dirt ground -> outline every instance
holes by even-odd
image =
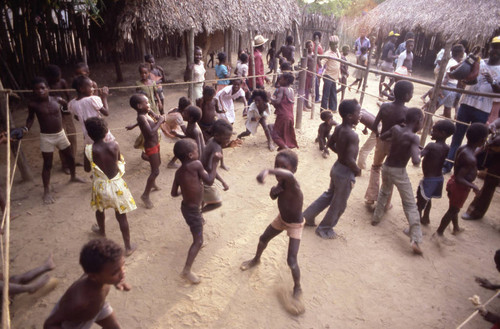
[[[112,289],[108,298],[124,328],[454,328],[475,311],[467,298],[477,293],[484,302],[493,294],[474,283],[474,275],[480,275],[500,283],[493,261],[494,252],[500,245],[498,191],[485,218],[476,222],[460,221],[466,232],[456,238],[446,231],[455,246],[438,248],[430,239],[447,207],[447,197],[433,201],[430,227],[424,227],[423,256],[413,256],[407,237],[401,232],[407,225],[397,192],[393,198],[394,208],[387,213],[382,223],[375,228],[370,225],[371,214],[362,203],[369,177],[367,172],[357,179],[346,210],[336,228],[340,237],[334,240],[320,240],[311,228],[305,228],[298,258],[301,270],[305,313],[299,316],[290,315],[282,306],[277,296],[284,291],[291,291],[292,279],[286,260],[288,238],[284,233],[272,241],[264,253],[261,265],[244,273],[239,268],[241,262],[252,257],[261,233],[277,214],[277,204],[267,196],[275,181],[271,176],[262,186],[254,179],[261,169],[273,167],[275,152],[267,151],[264,133],[260,127],[256,136],[247,137],[241,147],[224,150],[225,161],[231,170],[220,172],[231,188],[223,194],[223,207],[205,215],[205,246],[198,255],[192,269],[202,277],[202,284],[192,286],[179,277],[191,240],[190,232],[180,212],[181,199],[169,196],[175,170],[165,168],[172,155],[173,141],[162,139],[162,171],[157,181],[162,190],[151,195],[156,208],[146,209],[140,199],[149,171],[149,164],[140,159],[140,151],[131,148],[137,132],[127,132],[124,126],[135,121],[135,114],[127,103],[133,89],[112,92],[109,98],[110,114],[107,120],[127,162],[125,178],[138,204],[138,209],[128,215],[132,241],[138,244],[138,250],[126,260],[127,278],[134,288],[126,294]],[[41,160],[38,141],[38,122],[22,144],[34,175],[34,182],[21,183],[17,173],[12,198],[12,213],[19,215],[11,224],[11,273],[18,274],[42,263],[49,253],[53,253],[57,268],[50,274],[60,282],[51,293],[17,296],[11,306],[13,328],[40,328],[54,305],[71,283],[82,274],[78,259],[81,246],[96,236],[89,231],[96,218],[90,207],[90,179],[81,166],[77,168],[77,174],[88,179],[88,184],[69,184],[56,156],[51,183],[57,199],[53,205],[42,204]],[[302,129],[297,131],[299,164],[296,176],[304,192],[304,209],[328,187],[330,169],[337,156],[323,159],[314,141],[320,120],[317,112],[313,120],[307,112],[302,121]],[[101,85],[115,85],[112,67],[91,66],[92,77]],[[168,78],[180,82],[184,61],[158,60],[168,73]],[[112,211],[108,210],[107,236],[122,245],[121,235]],[[179,97],[185,95],[185,88],[166,88],[166,109],[175,106]],[[123,66],[126,81],[120,86],[133,85],[138,76],[135,63]],[[409,165],[408,172],[415,191],[422,174],[421,169]],[[417,85],[410,106],[422,106],[420,97],[428,88]],[[238,102],[235,132],[243,132],[242,104]],[[374,97],[366,97],[362,106],[375,114],[378,109]],[[26,108],[18,108],[14,113],[16,124],[22,126],[27,114]],[[477,316],[465,328],[490,328],[489,324]],[[378,78],[370,74],[367,88],[373,94],[377,93]],[[78,139],[78,160],[83,161],[83,142]],[[491,310],[500,312],[500,302],[496,300],[489,305]],[[357,128],[362,143],[368,138],[361,133],[363,126]],[[359,97],[359,93],[347,92],[346,98]],[[5,152],[2,152],[2,173],[5,172]],[[213,69],[208,69],[208,78],[213,77]],[[473,199],[471,194],[465,206]]]

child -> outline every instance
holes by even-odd
[[[181,167],[176,171],[171,192],[172,197],[176,197],[182,194],[181,211],[186,222],[190,228],[193,238],[193,242],[189,250],[187,259],[183,270],[181,276],[185,278],[194,284],[198,284],[201,280],[191,270],[192,265],[203,243],[203,226],[205,221],[202,216],[201,207],[203,199],[203,194],[202,183],[207,184],[213,184],[215,178],[218,162],[222,155],[218,153],[213,154],[211,165],[211,170],[207,173],[202,164],[198,159],[198,148],[195,141],[191,139],[184,139],[176,142],[174,146],[174,154],[182,163]]]
[[[307,52],[307,68],[305,88],[305,96],[304,102],[306,107],[305,111],[309,111],[308,109],[312,108],[312,106],[309,100],[309,97],[314,79],[314,72],[315,68],[314,55],[314,44],[311,40],[307,40],[305,45]]]
[[[77,97],[69,102],[68,107],[69,110],[81,124],[85,145],[92,144],[92,140],[87,133],[84,122],[91,117],[100,117],[102,115],[107,116],[109,115],[107,97],[109,93],[109,89],[106,87],[102,87],[101,97],[95,96],[93,94],[92,80],[84,76],[78,76],[73,82],[73,86],[77,93]],[[108,130],[105,141],[114,141],[115,139],[113,135]]]
[[[163,88],[160,84],[166,82],[165,80],[165,76],[164,69],[160,66],[156,64],[153,55],[149,54],[145,56],[145,63],[148,64],[150,73],[150,79],[154,81],[157,85],[157,90],[159,98],[160,103],[163,105],[164,103],[164,99]]]
[[[214,62],[215,52],[216,54],[215,50],[213,50],[209,53],[209,57],[210,57],[207,63],[207,68],[211,66],[209,65],[212,64],[212,66],[210,67],[214,68]]]
[[[188,122],[185,133],[185,137],[190,138],[196,141],[198,148],[198,154],[201,156],[205,147],[205,143],[202,132],[199,127],[198,124],[200,121],[202,115],[202,111],[199,107],[190,105],[182,113],[184,120]]]
[[[270,116],[270,112],[269,105],[268,95],[265,90],[257,89],[252,92],[252,97],[254,101],[250,106],[248,112],[246,123],[246,131],[239,134],[237,138],[239,139],[256,133],[259,124],[261,125],[264,131],[268,143],[268,147],[270,151],[274,151],[275,147],[272,141],[269,128],[265,119]]]
[[[270,44],[270,47],[266,55],[266,60],[268,64],[269,72],[265,73],[268,74],[272,73],[275,69],[275,64],[276,44],[276,40],[272,40]]]
[[[49,90],[47,81],[43,78],[37,77],[32,81],[34,97],[28,104],[29,113],[24,127],[15,129],[21,133],[17,136],[21,138],[27,133],[32,126],[36,116],[39,122],[40,128],[40,149],[42,153],[43,161],[42,179],[44,188],[43,201],[46,204],[54,203],[54,199],[50,191],[50,180],[54,149],[56,148],[61,151],[69,168],[71,177],[70,181],[84,183],[82,179],[76,176],[75,167],[75,160],[73,156],[70,143],[62,126],[62,120],[60,107],[68,104],[62,98],[49,96]]]
[[[129,225],[127,219],[127,213],[136,209],[136,205],[127,185],[122,177],[125,173],[125,163],[123,157],[120,153],[119,147],[117,141],[107,142],[104,141],[107,131],[107,124],[103,119],[96,117],[92,117],[85,121],[85,125],[88,132],[95,144],[86,145],[84,168],[86,172],[92,171],[92,191],[91,206],[95,212],[97,225],[92,227],[92,231],[105,237],[105,215],[104,210],[112,207],[115,211],[115,216],[119,224],[125,246],[125,255],[129,256],[135,251],[136,245],[131,246],[130,240]]]
[[[166,114],[165,121],[160,127],[160,128],[165,135],[173,139],[177,138],[181,138],[185,137],[186,126],[184,124],[182,113],[187,107],[191,105],[191,101],[185,97],[181,97],[179,100],[178,107],[172,109]],[[175,163],[177,159],[174,155],[167,165],[167,168],[175,169],[180,167]],[[182,131],[182,135],[178,134]]]
[[[357,164],[363,171],[366,167],[366,159],[375,146],[377,141],[376,133],[373,129],[373,125],[375,121],[375,116],[366,110],[361,108],[360,117],[360,121],[365,127],[363,131],[362,130],[363,134],[367,135],[369,129],[371,132],[368,138],[360,149]]]
[[[137,122],[144,138],[144,153],[146,157],[142,157],[150,162],[151,172],[147,180],[146,186],[141,198],[145,204],[147,209],[151,209],[155,206],[151,201],[149,195],[152,189],[156,191],[160,190],[155,181],[160,172],[159,167],[161,163],[160,152],[160,145],[159,141],[158,130],[165,119],[164,115],[158,116],[150,110],[150,106],[148,98],[141,94],[135,94],[130,99],[130,105],[137,113]],[[153,116],[156,122],[151,119],[150,115]]]
[[[98,94],[97,95],[97,96],[102,97],[101,92],[102,91],[98,89],[98,85],[97,84],[94,80],[90,79],[90,72],[89,68],[87,64],[83,62],[81,62],[76,64],[75,69],[75,76],[72,83],[74,84],[76,78],[80,76],[83,76],[89,78],[92,84],[93,91]],[[72,88],[76,89],[74,85],[72,85]]]
[[[145,63],[142,64],[140,64],[138,69],[141,79],[135,82],[137,87],[136,92],[143,94],[148,98],[150,105],[151,109],[155,114],[159,114],[164,115],[163,105],[160,99],[156,82],[150,79],[150,72],[149,65]]]
[[[365,72],[364,70],[357,68],[356,68],[353,75],[355,79],[355,81],[348,86],[349,91],[351,91],[351,87],[357,83],[358,83],[357,92],[358,93],[359,93]],[[367,48],[365,47],[361,47],[361,55],[357,57],[357,64],[366,67],[367,65]]]
[[[337,125],[337,122],[333,118],[333,113],[329,110],[325,110],[321,112],[320,117],[323,123],[321,123],[318,129],[318,135],[317,140],[319,144],[319,150],[322,151],[322,156],[326,159],[329,155],[328,147],[326,145],[330,137],[330,134],[332,127]]]
[[[379,132],[378,126],[381,121],[382,124],[380,135],[389,130],[395,125],[403,123],[405,120],[407,108],[405,105],[406,102],[410,101],[413,95],[413,85],[411,82],[402,80],[397,82],[394,88],[395,96],[395,100],[392,102],[382,104],[373,124],[372,128],[378,138]],[[365,203],[368,207],[372,207],[377,199],[379,189],[380,173],[383,162],[388,153],[391,146],[391,142],[377,138],[373,163],[370,173],[369,183],[365,195]],[[391,208],[390,199],[387,203],[388,207]]]
[[[458,226],[458,214],[468,196],[471,189],[477,194],[480,190],[473,182],[477,175],[477,161],[475,155],[475,150],[484,144],[488,135],[488,129],[486,125],[481,123],[472,123],[469,127],[466,133],[467,140],[467,144],[460,147],[457,151],[454,164],[454,173],[449,180],[446,187],[448,193],[449,203],[449,208],[443,217],[437,230],[433,237],[439,243],[452,244],[444,236],[444,232],[451,221],[453,224],[453,234],[456,235],[464,230]]]
[[[403,51],[399,56],[397,60],[397,63],[395,73],[404,76],[411,76],[412,70],[413,57],[414,41],[413,39],[410,39],[406,40],[406,50]]]
[[[187,66],[185,71],[184,80],[186,82],[191,80],[191,74],[194,82],[193,87],[193,95],[190,96],[192,100],[196,101],[197,99],[202,97],[203,90],[203,86],[205,79],[206,70],[203,63],[202,58],[203,56],[201,47],[196,46],[194,52],[194,63]]]
[[[342,118],[342,124],[336,127],[326,147],[330,148],[338,155],[338,159],[333,166],[330,173],[330,184],[329,189],[325,192],[305,210],[303,214],[306,225],[311,226],[315,226],[315,217],[327,207],[329,207],[322,221],[316,229],[316,234],[323,239],[333,239],[338,236],[333,229],[346,208],[348,199],[355,182],[355,177],[360,175],[361,170],[356,164],[356,160],[359,144],[359,138],[353,129],[358,124],[360,115],[360,107],[356,99],[342,101],[339,107],[339,112]]]
[[[199,126],[203,134],[204,141],[206,142],[211,136],[211,128],[213,124],[217,119],[217,113],[221,113],[218,104],[218,100],[215,98],[216,92],[214,88],[210,86],[205,86],[203,89],[203,97],[196,100],[196,105],[201,109],[202,113],[201,119],[199,122]]]
[[[221,113],[218,114],[219,118],[225,119],[229,121],[229,123],[233,124],[235,120],[235,116],[234,101],[235,100],[241,97],[243,98],[244,108],[244,112],[248,111],[247,110],[247,104],[245,96],[245,92],[241,89],[241,85],[242,81],[238,79],[232,81],[232,85],[225,87],[218,91],[215,97],[217,99],[220,106]]]
[[[420,221],[422,225],[430,225],[429,215],[431,207],[431,198],[441,198],[442,190],[444,179],[441,169],[449,151],[449,147],[445,142],[448,137],[452,136],[455,131],[455,126],[451,121],[445,120],[439,120],[433,127],[431,133],[431,139],[437,142],[428,143],[421,153],[422,161],[422,169],[424,177],[420,182],[417,192],[417,205],[420,216]],[[421,211],[424,210],[423,216]]]
[[[228,147],[232,134],[233,128],[231,124],[223,119],[218,119],[212,127],[213,137],[209,139],[204,149],[200,159],[205,169],[209,173],[212,169],[212,159],[216,153],[222,154],[222,148]],[[222,205],[222,200],[216,187],[210,184],[204,184],[204,202],[203,213],[217,208]],[[227,184],[218,173],[216,173],[216,178],[223,186],[223,190],[226,191],[230,188]],[[221,168],[227,170],[229,169],[223,164],[223,157],[221,157]]]
[[[123,250],[120,246],[110,240],[102,238],[89,241],[82,249],[80,255],[80,262],[85,274],[72,284],[57,303],[44,324],[44,329],[57,328],[90,328],[94,322],[105,328],[120,328],[115,313],[106,300],[112,283],[119,290],[128,291],[132,288],[124,281],[125,277]]]
[[[76,131],[73,119],[70,112],[69,113],[67,104],[61,107],[62,119],[63,127],[67,135],[68,140],[70,141],[72,153],[73,157],[76,159],[77,140],[76,135]],[[61,76],[61,70],[58,66],[54,65],[48,65],[45,69],[45,75],[50,89],[68,89],[68,85],[66,81]],[[62,97],[67,103],[70,99],[68,91],[51,91],[49,94],[56,97]],[[59,156],[61,160],[62,171],[68,174],[70,173],[69,169],[68,164],[64,162],[64,157],[59,151]]]
[[[230,84],[230,81],[225,79],[230,77],[230,70],[226,65],[226,54],[222,52],[220,52],[217,57],[219,61],[219,64],[215,65],[215,71],[216,75],[219,80],[217,82],[217,92],[218,92],[225,87]]]
[[[279,150],[298,147],[295,135],[294,125],[293,108],[295,100],[294,99],[294,92],[292,86],[295,77],[289,72],[281,74],[279,81],[280,86],[276,92],[276,96],[271,98],[271,103],[276,108],[275,115],[276,113],[276,118],[271,135]]]
[[[304,220],[302,215],[303,195],[299,185],[294,175],[297,169],[298,163],[298,157],[292,150],[283,150],[276,155],[274,169],[264,169],[257,177],[257,181],[263,184],[266,177],[270,174],[276,176],[278,184],[272,187],[270,193],[271,200],[277,199],[278,205],[279,213],[275,220],[269,225],[260,237],[256,253],[253,259],[243,262],[239,269],[245,271],[259,264],[261,256],[270,240],[277,236],[285,229],[289,238],[289,245],[288,249],[287,262],[291,270],[294,282],[293,297],[297,299],[301,296],[302,292],[300,281],[300,270],[297,261],[297,257],[304,224]]]
[[[248,56],[246,53],[242,52],[239,57],[239,60],[236,66],[235,72],[234,72],[236,77],[241,77],[239,78],[245,79],[248,75]]]
[[[285,42],[286,44],[282,46],[278,52],[277,51],[276,55],[278,58],[282,54],[285,60],[292,65],[294,64],[294,57],[295,47],[293,46],[294,40],[293,36],[290,35],[286,37]]]
[[[406,166],[411,157],[413,165],[419,165],[420,161],[419,138],[415,133],[421,129],[423,121],[423,114],[421,110],[417,108],[411,108],[406,111],[406,126],[395,125],[381,135],[379,139],[383,140],[392,139],[390,150],[386,160],[382,168],[382,185],[378,197],[376,207],[371,224],[374,226],[379,224],[383,216],[394,185],[396,185],[401,197],[404,211],[409,224],[410,245],[415,254],[422,254],[419,244],[421,243],[422,235],[419,215],[413,194],[413,189],[406,171]]]
[[[347,79],[349,75],[348,69],[348,65],[341,62],[340,67],[340,71],[341,75],[340,80],[340,87],[337,91],[337,93],[341,92],[341,101],[344,99],[346,86],[347,82]],[[345,61],[347,61],[347,57],[351,48],[347,45],[345,45],[341,48],[342,52],[341,59]]]

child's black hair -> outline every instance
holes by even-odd
[[[202,95],[207,97],[211,97],[215,95],[216,93],[215,89],[212,86],[206,85],[203,89]]]
[[[200,108],[196,106],[192,105],[189,105],[184,111],[184,112],[189,120],[193,120],[195,122],[199,122],[202,116],[202,112]]]
[[[80,62],[75,65],[75,71],[80,69],[84,69],[88,71],[89,69],[89,68],[87,64],[83,62]]]
[[[200,51],[202,51],[202,48],[199,46],[195,46],[194,51],[195,52],[199,50]]]
[[[150,63],[149,62],[150,60],[154,58],[152,54],[148,54],[144,56],[145,63],[146,62]]]
[[[322,33],[319,31],[315,31],[313,34],[313,41],[317,35],[320,40],[322,36]]]
[[[414,87],[412,82],[405,80],[401,80],[397,82],[396,83],[394,87],[394,96],[396,100],[404,100],[404,99],[407,94],[412,92]]]
[[[138,68],[138,72],[141,73],[141,69],[146,69],[149,73],[150,69],[149,64],[145,63],[140,63],[142,64],[139,64]]]
[[[239,57],[240,61],[243,63],[247,63],[248,59],[248,55],[245,53],[241,53]]]
[[[342,49],[341,47],[342,52],[349,52],[350,50],[350,46],[348,45],[344,45],[343,47],[342,45]]]
[[[256,97],[260,97],[262,98],[264,102],[268,103],[269,102],[268,95],[266,91],[262,89],[255,89],[252,93],[252,99],[255,99]]]
[[[227,133],[232,133],[233,129],[233,126],[225,119],[217,119],[213,124],[210,131],[212,135],[212,136],[217,135],[221,135]]]
[[[83,75],[80,75],[73,80],[72,84],[72,88],[79,92],[79,90],[82,86],[87,80],[89,81],[91,80],[87,77]]]
[[[178,106],[178,110],[182,111],[183,110],[190,105],[191,105],[191,101],[186,97],[182,97],[179,99]]]
[[[292,68],[290,63],[286,61],[285,61],[280,64],[280,69],[282,72],[291,71]]]
[[[295,173],[297,169],[298,165],[298,157],[296,153],[289,149],[284,149],[286,150],[281,150],[276,156],[276,161],[279,157],[284,159],[290,164],[292,173]]]
[[[485,139],[488,135],[489,131],[488,132],[488,128],[485,124],[477,122],[476,123],[472,123],[469,127],[466,133],[467,142],[470,143],[474,144],[480,141]]]
[[[225,62],[225,61],[227,57],[225,53],[223,52],[219,52],[221,53],[218,53],[217,57],[220,62]]]
[[[348,114],[354,114],[359,107],[359,102],[355,99],[347,99],[342,101],[339,105],[339,113],[342,118],[346,118]]]
[[[451,50],[452,57],[456,57],[459,54],[464,52],[465,50],[464,46],[461,44],[457,44],[453,46]]]
[[[138,104],[144,100],[145,95],[144,95],[140,93],[135,93],[137,94],[132,95],[129,101],[130,106],[136,110],[138,109],[137,106]]]
[[[327,122],[325,121],[329,121],[333,116],[333,115],[332,111],[328,110],[325,110],[321,112],[320,115],[321,120]]]
[[[413,107],[408,109],[406,114],[405,121],[408,124],[412,123],[416,123],[423,119],[423,113],[421,109]]]
[[[44,83],[47,87],[48,85],[47,80],[43,77],[39,76],[35,77],[34,77],[31,82],[32,82],[32,87],[34,88],[36,84]]]
[[[293,36],[290,35],[286,37],[286,42],[287,44],[291,44],[295,41],[294,40]]]
[[[305,43],[305,47],[307,48],[309,44],[313,44],[313,41],[311,40],[307,40]]]
[[[106,135],[108,131],[107,123],[104,119],[97,117],[90,117],[84,122],[88,135],[94,142],[96,142],[103,139]]]
[[[105,238],[100,239],[95,239],[90,241],[84,245],[80,253],[80,263],[85,273],[99,273],[103,268],[105,264],[119,261],[123,255],[123,248],[113,241]]]
[[[455,126],[451,121],[445,120],[440,120],[434,124],[433,129],[441,131],[445,133],[446,137],[448,137],[452,136],[455,132]]]
[[[364,47],[364,46],[360,48],[361,53],[365,53],[367,51],[367,47]]]
[[[287,86],[289,86],[293,84],[294,80],[295,79],[293,74],[289,72],[286,72],[281,75],[281,78],[284,78],[287,83]]]
[[[189,153],[194,151],[197,149],[197,145],[196,141],[190,138],[185,138],[176,142],[174,145],[173,151],[175,156],[182,162],[183,162],[188,159],[188,157]]]
[[[44,72],[45,77],[49,79],[55,79],[61,76],[61,70],[58,65],[50,64],[46,66]]]

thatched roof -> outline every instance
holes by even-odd
[[[454,42],[464,39],[471,44],[483,44],[499,29],[500,7],[500,0],[494,0],[386,0],[361,18],[361,25],[370,30],[381,29],[385,35],[392,29],[412,31],[421,31],[428,35],[440,35],[442,39]]]
[[[291,27],[293,19],[300,13],[295,0],[283,0],[277,1],[263,0],[133,0],[126,0],[124,9],[118,18],[118,32],[121,40],[132,41],[132,31],[139,29],[143,30],[145,35],[154,39],[160,37],[169,32],[183,32],[194,28],[196,34],[204,29],[209,33],[216,30],[231,29],[244,32],[250,29],[260,32],[275,32],[284,30]]]

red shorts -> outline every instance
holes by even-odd
[[[449,205],[455,207],[459,209],[462,208],[470,192],[471,188],[462,184],[456,182],[454,175],[453,174],[447,183],[446,190],[448,193]]]
[[[154,154],[158,154],[160,151],[160,145],[159,142],[156,146],[149,148],[145,148],[145,154],[148,156],[150,156]]]

